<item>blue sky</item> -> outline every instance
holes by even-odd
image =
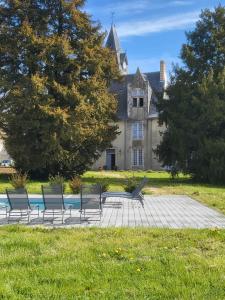
[[[122,48],[127,52],[129,63],[129,72],[134,73],[139,65],[142,72],[150,72],[159,70],[159,62],[162,58],[166,61],[168,70],[171,70],[172,63],[180,63],[179,56],[182,44],[186,41],[185,32],[192,29],[202,9],[208,8],[212,9],[219,4],[225,5],[225,0],[134,0],[87,0],[85,10],[92,15],[92,19],[101,22],[103,30],[109,30],[112,22],[112,12],[115,13],[114,21],[120,38]]]

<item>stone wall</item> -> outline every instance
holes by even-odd
[[[10,157],[7,152],[5,148],[3,139],[0,138],[0,163],[2,160],[9,159],[10,159]]]
[[[125,157],[126,157],[125,149],[126,139],[126,131],[125,122],[121,121],[122,122],[118,122],[117,124],[119,128],[118,130],[120,133],[117,137],[112,143],[112,149],[115,149],[116,159],[116,166],[120,169],[126,169]],[[99,168],[103,168],[106,164],[106,151],[104,151],[101,156],[94,164],[91,169],[98,170]]]
[[[163,127],[159,127],[157,118],[156,118],[143,121],[144,125],[144,137],[143,141],[133,141],[132,134],[132,120],[126,120],[118,122],[120,133],[117,138],[112,144],[112,148],[115,149],[116,157],[116,164],[119,170],[125,170],[140,169],[139,167],[133,167],[132,162],[132,151],[133,147],[142,146],[144,150],[144,165],[141,169],[148,170],[150,169],[155,170],[161,170],[161,165],[158,161],[154,153],[153,149],[155,149],[160,142],[162,137],[159,133],[165,129]],[[93,165],[92,169],[97,170],[102,167],[106,165],[106,151],[104,151],[99,160]],[[142,143],[137,145],[134,143]]]
[[[154,151],[160,143],[162,139],[160,132],[163,132],[165,129],[165,127],[160,127],[158,123],[158,119],[156,118],[149,120],[150,124],[149,123],[151,129],[150,133],[151,135],[151,139],[150,148],[149,150],[151,154],[151,167],[150,169],[154,170],[158,170],[162,169],[161,164],[158,160]]]

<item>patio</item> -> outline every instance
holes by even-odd
[[[54,223],[52,223],[52,218],[51,216],[45,220],[44,225],[49,227],[89,227],[93,226],[102,227],[137,227],[182,228],[212,228],[216,227],[221,228],[225,228],[225,216],[222,214],[186,196],[168,195],[170,196],[145,196],[144,205],[143,207],[139,201],[120,198],[107,198],[107,199],[103,206],[103,214],[100,222],[97,215],[90,215],[87,213],[85,217],[82,218],[82,222],[80,222],[80,214],[78,209],[72,210],[72,216],[65,215],[65,223],[61,225],[61,218],[59,217],[54,219]],[[39,218],[34,213],[31,216],[30,226],[42,225],[43,223],[41,213]],[[0,225],[6,225],[7,221],[4,214],[4,211],[1,211],[0,220]],[[17,223],[19,219],[11,219],[10,224]],[[26,225],[26,218],[19,222]]]

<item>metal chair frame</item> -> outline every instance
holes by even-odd
[[[96,212],[89,213],[89,214],[94,215],[97,213],[98,213],[100,218],[99,221],[101,220],[103,208],[102,205],[102,192],[101,185],[97,184],[95,185],[82,185],[81,188],[80,193],[81,197],[80,212],[80,221],[82,221],[82,215],[83,215],[85,219],[86,214],[86,210],[95,210]],[[85,209],[83,201],[86,199],[87,201],[93,199],[91,200],[95,199],[97,200],[99,197],[99,201],[100,202],[96,201],[97,204],[96,207],[93,208],[89,207],[90,208],[86,207]],[[97,193],[92,193],[86,195],[90,197],[84,197],[84,189],[87,188],[95,188],[97,189]]]
[[[52,215],[53,217],[53,222],[56,215],[61,215],[62,217],[62,225],[64,222],[64,216],[67,210],[69,209],[70,213],[70,218],[72,215],[72,205],[69,205],[67,209],[65,206],[63,192],[63,186],[61,185],[57,185],[53,186],[49,185],[50,186],[43,186],[42,184],[42,193],[44,205],[44,210],[42,211],[43,215],[43,223],[45,219],[45,215]],[[54,208],[50,209],[48,207],[49,204],[47,203],[48,201],[46,196],[49,195],[46,193],[45,189],[48,188],[52,188],[53,191],[54,187],[60,188],[60,194],[55,193],[55,195],[61,195],[61,197],[56,200],[61,200],[61,202],[58,202],[57,205],[60,204],[62,205],[61,209],[57,207],[58,208]],[[48,194],[54,196],[54,192],[51,193],[53,194]]]
[[[27,216],[28,220],[28,224],[30,221],[30,216],[31,214],[34,210],[36,207],[38,212],[37,213],[39,218],[40,212],[39,205],[32,205],[30,204],[28,194],[26,189],[6,189],[6,193],[9,204],[9,207],[5,206],[4,207],[6,210],[6,218],[8,217],[7,221],[8,221],[9,224],[10,218],[12,216],[19,216],[22,218],[25,216]],[[18,195],[24,195],[24,201],[26,198],[27,203],[26,204],[26,208],[25,206],[20,208],[15,208],[15,203],[13,203],[12,198],[14,198],[10,196],[15,195],[18,193]]]
[[[106,192],[102,193],[103,203],[104,203],[106,198],[113,197],[117,197],[131,199],[138,200],[141,202],[142,206],[144,205],[143,203],[144,197],[142,193],[142,190],[144,186],[145,186],[148,181],[149,180],[145,177],[144,177],[137,187],[132,193],[124,192]]]

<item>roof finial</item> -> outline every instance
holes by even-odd
[[[112,21],[112,27],[114,24],[115,12],[113,12],[111,13]]]

